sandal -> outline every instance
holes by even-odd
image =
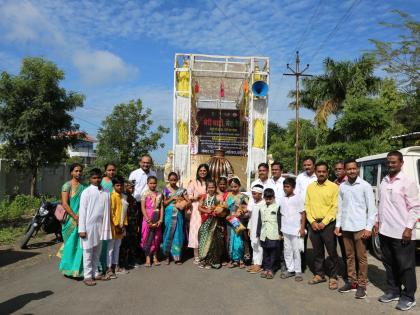
[[[153,260],[153,265],[155,266],[159,266],[162,264],[157,260]]]
[[[167,259],[166,259],[165,263],[167,264],[165,265],[170,265],[170,261],[171,262],[169,258]]]
[[[83,280],[83,283],[87,286],[95,286],[96,284],[96,282],[92,279],[87,279]]]
[[[269,271],[268,271],[266,275],[266,279],[273,279],[274,277],[274,276],[273,272]]]
[[[262,273],[261,271],[260,277],[263,278],[267,278],[267,273],[268,272],[264,271]]]
[[[110,279],[110,277],[106,274],[104,275],[99,275],[95,276],[94,280],[99,281],[109,281]]]
[[[334,278],[330,278],[329,281],[329,289],[332,290],[336,290],[338,287],[338,280]]]
[[[238,267],[240,265],[236,262],[231,262],[233,263],[228,263],[227,266],[227,268],[231,268],[230,269]]]
[[[194,257],[193,261],[193,265],[194,264],[198,265],[200,262],[200,258],[198,257]]]
[[[183,263],[179,260],[178,260],[174,262],[176,263],[174,264],[178,265],[182,265]]]
[[[240,269],[244,269],[246,266],[244,262],[240,262],[239,267]]]
[[[152,267],[153,266],[149,263],[145,263],[144,266],[148,268]]]
[[[327,281],[326,278],[319,275],[315,275],[312,279],[308,281],[308,284],[312,285],[322,283]]]
[[[108,278],[108,280],[113,279],[117,279],[117,278],[116,274],[111,271],[108,271],[105,275],[106,278]]]

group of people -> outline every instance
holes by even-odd
[[[128,273],[127,269],[138,267],[142,259],[145,267],[160,266],[159,253],[163,254],[166,263],[183,264],[187,247],[193,249],[193,263],[203,269],[238,268],[271,280],[279,269],[281,279],[293,278],[298,282],[302,281],[307,261],[306,253],[307,237],[311,240],[313,250],[312,265],[313,276],[308,283],[312,285],[328,282],[328,288],[342,293],[354,292],[357,299],[365,299],[368,279],[366,244],[372,233],[379,233],[388,289],[378,300],[384,303],[398,300],[397,309],[407,310],[415,306],[416,277],[415,272],[415,225],[420,215],[420,206],[417,185],[402,172],[403,156],[399,151],[391,151],[387,157],[388,174],[381,183],[379,205],[377,209],[372,187],[360,177],[358,163],[352,159],[336,163],[334,168],[336,180],[330,182],[328,164],[309,156],[303,159],[303,172],[295,178],[282,176],[282,163],[272,162],[270,178],[268,164],[262,162],[258,167],[258,177],[252,184],[248,192],[243,189],[239,178],[234,176],[211,179],[208,164],[199,165],[195,178],[191,180],[186,189],[178,186],[180,180],[176,172],[169,173],[166,187],[160,192],[150,156],[146,155],[140,158],[140,168],[132,172],[127,181],[116,174],[116,166],[112,163],[105,164],[105,170],[94,169],[90,171],[88,188],[81,182],[83,167],[76,163],[70,167],[71,180],[62,186],[62,203],[68,215],[62,226],[64,243],[58,254],[61,258],[59,269],[65,276],[84,277],[84,283],[89,286],[96,286],[96,281],[116,278],[118,274]],[[344,284],[339,287],[339,257],[337,251],[338,240],[346,270],[342,276]],[[325,264],[325,249],[331,261]]]

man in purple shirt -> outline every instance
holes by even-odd
[[[415,262],[415,226],[417,221],[420,216],[420,209],[419,192],[416,183],[402,172],[403,158],[402,154],[398,151],[388,152],[387,159],[388,174],[382,181],[380,187],[380,197],[378,213],[378,221],[374,228],[375,233],[379,233],[381,248],[383,256],[383,263],[386,271],[388,288],[385,294],[379,297],[379,301],[385,303],[398,300],[397,309],[404,311],[408,310],[416,305],[415,298],[416,285]]]

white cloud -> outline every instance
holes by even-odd
[[[100,50],[96,50],[88,51],[84,50],[82,51],[76,51],[73,56],[73,60],[74,64],[80,73],[84,83],[95,86],[117,81],[123,81],[133,77],[139,72],[136,67],[126,64],[120,57],[108,51]]]
[[[125,63],[123,59],[110,51],[93,48],[86,40],[83,35],[68,28],[64,21],[73,17],[77,20],[76,10],[65,5],[64,2],[59,14],[50,10],[51,3],[46,2],[41,2],[36,5],[28,1],[25,0],[21,1],[10,1],[0,5],[0,24],[3,28],[2,36],[6,41],[15,42],[28,46],[33,45],[38,48],[42,45],[49,50],[53,50],[55,54],[66,60],[70,59],[80,74],[83,83],[94,86],[124,81],[138,74],[138,69],[134,66]],[[93,9],[92,5],[87,8]],[[62,14],[66,14],[65,19]]]

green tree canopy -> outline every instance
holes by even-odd
[[[138,158],[143,155],[160,147],[164,148],[164,144],[159,142],[164,134],[168,133],[169,129],[159,125],[155,131],[152,131],[151,109],[144,108],[141,99],[133,100],[126,104],[124,103],[114,106],[112,113],[102,122],[102,127],[99,131],[98,136],[97,154],[98,158],[97,162],[102,164],[112,161],[116,163],[121,174],[126,175],[138,165]]]
[[[75,140],[71,134],[79,128],[73,124],[73,117],[68,113],[83,105],[84,96],[74,92],[68,92],[58,84],[64,79],[64,72],[54,64],[41,58],[24,58],[19,75],[14,76],[6,72],[1,72],[0,85],[0,142],[3,142],[0,153],[2,157],[13,161],[15,167],[30,169],[32,174],[31,183],[31,196],[36,193],[37,174],[40,167],[62,161],[66,156],[65,148]]]
[[[344,107],[344,103],[348,92],[354,83],[355,77],[359,77],[364,82],[365,92],[368,94],[375,94],[378,90],[380,79],[373,74],[375,65],[375,61],[372,55],[365,54],[360,58],[354,61],[335,61],[330,58],[326,58],[324,62],[324,74],[302,79],[302,89],[300,93],[300,100],[301,106],[316,111],[315,120],[319,125],[325,125],[330,115],[332,114],[336,115],[341,113]],[[296,91],[291,91],[288,96],[295,97]],[[295,103],[291,103],[291,107],[295,107]]]

